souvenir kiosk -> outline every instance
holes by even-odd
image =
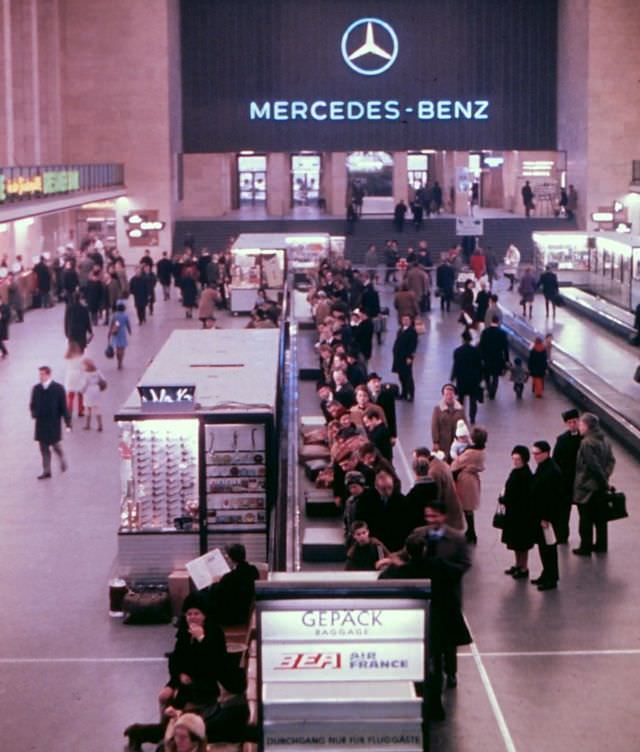
[[[199,555],[232,542],[245,544],[250,561],[267,561],[267,535],[270,512],[275,502],[277,479],[276,400],[280,334],[278,330],[174,330],[114,419],[119,427],[121,511],[116,568],[119,577],[158,582]]]

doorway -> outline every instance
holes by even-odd
[[[293,208],[310,206],[318,207],[320,196],[321,164],[321,155],[303,154],[292,154],[291,159],[291,195]]]
[[[237,160],[239,202],[240,208],[249,206],[253,207],[258,206],[265,206],[266,202],[267,187],[266,180],[266,171],[267,167],[265,155],[238,155]]]

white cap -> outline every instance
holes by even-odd
[[[458,419],[456,426],[456,431],[455,433],[456,437],[460,437],[469,436],[469,430],[464,420]]]

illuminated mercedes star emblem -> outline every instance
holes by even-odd
[[[398,40],[395,32],[389,24],[379,18],[362,18],[349,25],[342,37],[341,49],[343,58],[348,66],[357,73],[370,76],[379,75],[388,69],[395,62],[398,52]]]

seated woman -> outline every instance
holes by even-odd
[[[175,711],[175,717],[170,721],[165,734],[164,743],[164,748],[165,752],[206,752],[207,748],[207,742],[205,724],[201,717],[193,713],[188,713],[180,714],[179,711]]]
[[[177,632],[174,650],[168,655],[170,679],[159,693],[161,719],[159,724],[133,724],[123,732],[129,739],[130,750],[140,750],[143,742],[160,742],[170,718],[176,715],[175,710],[195,713],[212,721],[212,729],[207,731],[212,740],[216,735],[213,725],[219,715],[218,697],[220,692],[219,683],[232,694],[244,693],[246,683],[244,672],[236,666],[227,651],[224,633],[216,622],[206,617],[206,603],[199,593],[191,593],[185,599]]]

